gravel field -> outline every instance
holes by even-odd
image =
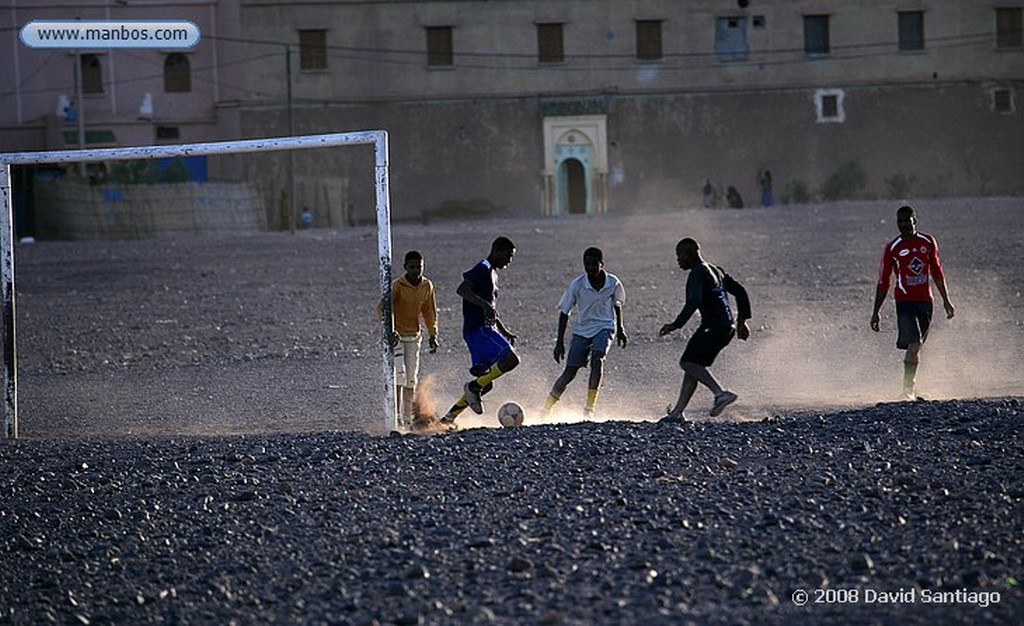
[[[395,225],[394,256],[419,248],[440,296],[442,350],[423,357],[425,396],[441,413],[458,396],[468,365],[455,286],[499,234],[518,244],[517,258],[501,278],[500,313],[517,334],[523,365],[497,382],[484,416],[463,415],[463,431],[429,436],[384,433],[380,360],[373,314],[377,291],[376,238],[372,227],[233,237],[106,242],[39,242],[16,249],[20,440],[0,442],[0,623],[674,624],[679,623],[1018,623],[1024,611],[1024,456],[1021,445],[1024,348],[1024,199],[988,198],[919,201],[919,229],[936,234],[958,316],[935,320],[918,377],[926,402],[896,403],[901,371],[890,298],[879,335],[867,328],[881,245],[895,235],[895,203],[879,202],[563,219],[494,219]],[[711,394],[699,389],[688,412],[697,422],[680,427],[652,423],[675,397],[681,377],[677,362],[691,328],[661,339],[656,332],[681,309],[684,273],[674,265],[673,243],[688,234],[747,287],[753,302],[752,338],[728,346],[713,370],[741,399],[718,418],[706,418]],[[604,248],[607,268],[626,283],[629,347],[610,352],[596,422],[580,422],[586,377],[575,380],[548,424],[531,421],[560,368],[551,357],[559,297],[589,244]],[[528,428],[498,430],[492,409],[509,399],[525,405]]]

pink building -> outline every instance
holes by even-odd
[[[180,0],[173,3],[144,0],[5,0],[0,15],[4,63],[0,63],[0,152],[139,145],[220,140],[240,137],[238,107],[244,96],[243,80],[233,72],[242,56],[238,0]],[[200,29],[200,41],[191,48],[35,48],[25,44],[19,35],[25,24],[47,20],[125,21],[189,21]],[[232,166],[226,161],[218,165],[217,175],[232,177]]]

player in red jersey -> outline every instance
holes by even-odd
[[[941,296],[948,320],[954,316],[955,308],[949,299],[945,277],[939,257],[937,242],[933,236],[917,231],[915,209],[907,204],[897,209],[896,218],[900,235],[888,243],[883,250],[872,316],[869,323],[873,331],[879,332],[879,312],[890,287],[892,276],[896,277],[894,295],[896,306],[898,331],[897,348],[905,351],[903,391],[904,397],[911,400],[916,398],[915,385],[921,347],[927,337],[933,309],[932,295],[929,277],[933,280]]]

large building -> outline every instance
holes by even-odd
[[[812,197],[1018,194],[1024,191],[1024,125],[1019,100],[1024,79],[1023,0],[799,0],[466,0],[462,1],[240,0],[244,37],[262,42],[292,42],[297,53],[288,76],[283,61],[246,64],[246,86],[267,94],[266,99],[247,98],[242,117],[244,133],[254,136],[284,132],[286,80],[291,79],[291,120],[296,133],[384,128],[390,132],[395,215],[412,219],[454,212],[549,214],[639,211],[698,205],[704,178],[723,188],[734,185],[749,204],[759,204],[758,172],[773,172],[776,197],[796,201]],[[372,179],[364,156],[339,151],[328,155],[296,154],[296,168],[308,178],[347,177],[356,220],[372,217]],[[250,43],[249,56],[266,56],[267,43]],[[279,165],[263,160],[258,170],[276,172]]]
[[[664,210],[699,205],[705,178],[721,191],[732,185],[750,206],[760,204],[759,173],[772,171],[776,199],[796,202],[817,198],[1024,194],[1024,120],[1019,99],[1024,85],[1023,0],[597,0],[287,0],[10,0],[0,8],[0,29],[9,40],[9,62],[0,65],[0,151],[135,145],[376,129],[390,131],[392,205],[396,219],[427,219],[443,215],[530,215]],[[210,177],[246,178],[262,186],[271,227],[285,225],[288,204],[312,207],[321,225],[369,221],[375,208],[371,149],[352,147],[228,159],[211,169]],[[150,49],[38,50],[19,43],[17,30],[31,19],[191,20],[203,31],[200,43],[191,51]]]
[[[126,146],[205,141],[239,136],[238,108],[245,91],[236,73],[242,48],[239,42],[238,0],[184,0],[172,3],[141,0],[10,0],[0,6],[0,30],[4,35],[7,59],[0,66],[0,151]],[[199,44],[191,48],[37,48],[27,46],[20,37],[20,29],[31,22],[55,21],[141,21],[189,21],[203,33]],[[79,121],[84,122],[84,137],[79,136]]]

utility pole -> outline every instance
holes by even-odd
[[[292,72],[291,67],[291,49],[290,44],[285,44],[285,62],[287,85],[286,94],[286,115],[287,133],[289,137],[294,135],[293,122]],[[287,180],[289,199],[289,230],[293,235],[296,230],[296,223],[294,167],[294,151],[290,150],[287,153]]]
[[[82,57],[81,50],[76,50],[74,57],[74,68],[75,86],[76,94],[75,107],[78,130],[78,146],[80,150],[85,150],[85,124],[84,119],[85,115],[83,94]],[[79,164],[79,174],[84,180],[86,176],[86,165],[84,161]]]

